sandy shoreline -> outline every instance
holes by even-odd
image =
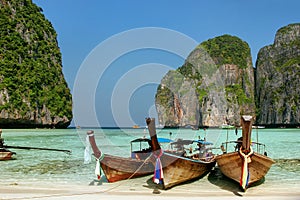
[[[198,180],[189,184],[185,184],[166,190],[161,190],[159,189],[149,181],[152,177],[143,177],[143,178],[128,180],[115,183],[99,183],[93,182],[89,185],[72,185],[68,184],[40,182],[39,183],[31,182],[6,183],[2,182],[0,185],[0,200],[43,199],[50,199],[48,200],[62,199],[66,200],[69,199],[92,200],[106,199],[110,200],[123,198],[132,200],[139,199],[160,199],[164,200],[173,199],[238,199],[242,198],[251,199],[289,199],[293,200],[300,199],[299,185],[294,185],[291,189],[291,185],[277,185],[271,186],[267,184],[251,187],[245,192],[241,192],[235,187],[226,184],[222,186],[208,183],[204,180]]]

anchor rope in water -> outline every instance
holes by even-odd
[[[117,188],[126,183],[126,181],[130,180],[144,165],[152,156],[152,154],[150,154],[144,161],[140,167],[128,178],[123,181],[117,185],[102,191],[96,192],[86,192],[70,194],[61,194],[45,195],[39,196],[27,197],[5,198],[7,200],[15,200],[32,199],[39,199],[53,197],[67,197],[76,196],[87,195],[98,194],[102,194],[110,191]]]
[[[250,145],[250,151],[247,155],[242,152],[242,146],[239,150],[239,152],[243,159],[242,167],[242,171],[240,181],[240,185],[241,185],[243,189],[247,189],[246,188],[248,185],[249,180],[250,176],[248,165],[251,161],[250,155],[251,156],[253,154],[253,150]]]
[[[130,180],[144,165],[148,160],[152,157],[153,153],[149,155],[139,167],[135,171],[132,175],[117,185],[102,191],[96,192],[88,192],[69,194],[60,194],[46,195],[29,197],[25,197],[5,198],[8,200],[14,200],[31,199],[37,199],[53,197],[62,197],[87,195],[96,194],[102,194],[110,191],[117,188],[126,183],[126,181]],[[96,167],[97,169],[97,164],[99,167],[99,172],[101,169],[100,164],[101,160],[103,160],[105,156],[102,152],[101,155],[98,159],[96,158]],[[96,174],[96,170],[95,168],[95,172]],[[93,136],[93,135],[94,134],[90,135]],[[83,140],[82,143],[84,143]],[[97,163],[99,163],[99,165],[98,165]]]
[[[150,154],[139,167],[140,168],[137,168],[133,174],[129,177],[117,185],[111,188],[109,188],[106,190],[99,192],[93,193],[89,193],[87,194],[91,194],[104,193],[110,191],[117,188],[126,183],[126,181],[130,180],[144,165],[152,156],[152,154]],[[99,160],[99,164],[100,162],[101,160]],[[78,194],[76,195],[80,195],[82,194]],[[103,158],[102,159],[105,157],[103,155]]]

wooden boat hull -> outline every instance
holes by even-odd
[[[154,168],[153,164],[150,161],[138,160],[130,158],[126,158],[105,154],[103,159],[100,162],[101,167],[109,183],[110,182],[114,182],[122,180],[144,176],[151,174],[153,174]]]
[[[200,178],[207,174],[214,167],[216,162],[213,157],[207,161],[203,161],[199,159],[192,159],[187,157],[174,155],[163,151],[161,148],[157,138],[155,126],[155,118],[147,118],[146,121],[151,139],[153,151],[152,152],[153,156],[151,157],[155,159],[155,168],[156,166],[154,177],[154,182],[159,183],[162,181],[164,189],[167,189],[185,182]]]
[[[223,174],[229,178],[239,183],[242,175],[242,170],[243,160],[238,152],[232,152],[216,156],[216,158],[217,164]],[[253,183],[260,180],[266,175],[274,161],[271,159],[263,155],[254,152],[252,156],[251,157],[251,161],[248,165],[249,173],[249,177],[248,186],[249,186]]]
[[[185,182],[197,179],[202,177],[209,173],[215,165],[216,161],[214,160],[207,162],[199,160],[196,160],[179,156],[174,155],[167,153],[165,153],[160,157],[163,169],[163,185],[164,189],[167,189]]]
[[[0,152],[0,161],[8,160],[12,159],[12,155],[15,153],[8,151],[3,151],[5,152]]]

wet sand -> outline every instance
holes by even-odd
[[[288,199],[295,200],[300,198],[299,184],[289,184],[281,185],[279,181],[278,184],[271,184],[266,181],[250,188],[245,192],[241,192],[238,185],[229,180],[211,180],[209,175],[200,179],[187,184],[183,184],[172,188],[168,190],[162,190],[152,183],[151,176],[128,180],[112,183],[94,181],[85,185],[77,185],[47,182],[29,182],[23,181],[16,183],[0,182],[0,200],[9,199],[13,200],[28,199],[47,199],[51,200],[60,199],[66,199],[94,200],[105,199],[109,200],[118,199],[128,199],[132,200],[139,199],[145,200],[150,199],[164,200],[173,199],[240,199],[245,199]]]

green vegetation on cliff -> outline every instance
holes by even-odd
[[[167,117],[158,111],[162,124],[169,122],[168,126],[172,124],[184,121],[181,125],[192,124],[191,119],[199,119],[199,125],[217,126],[211,123],[222,123],[222,116],[220,119],[220,113],[229,116],[236,116],[235,118],[229,119],[231,124],[238,124],[240,119],[238,114],[251,114],[255,112],[254,93],[254,85],[253,70],[249,45],[238,37],[227,35],[223,35],[203,42],[194,49],[186,60],[185,64],[177,69],[176,71],[170,72],[165,76],[157,90],[156,99],[156,103],[164,107],[163,112],[172,111]]]
[[[202,43],[201,42],[201,46],[205,48],[209,54],[213,59],[217,65],[228,64],[234,64],[238,66],[240,68],[247,68],[247,61],[249,57],[250,53],[250,49],[248,44],[239,38],[235,36],[228,35],[224,35],[209,40]]]
[[[168,107],[172,106],[172,101],[171,101],[173,98],[173,94],[170,89],[166,87],[161,87],[163,86],[159,85],[157,91],[156,97],[157,101],[161,106]]]
[[[245,104],[252,103],[254,103],[252,99],[246,96],[245,92],[240,84],[234,84],[232,85],[226,86],[225,90],[226,92],[227,97],[227,101],[229,101],[231,103],[232,100],[236,99],[237,103],[241,106]],[[234,96],[230,98],[229,97],[229,96]]]
[[[257,119],[257,123],[265,125],[278,126],[284,126],[288,125],[293,126],[298,126],[300,122],[300,111],[299,107],[300,103],[299,97],[300,91],[299,87],[300,65],[300,23],[293,23],[295,24],[290,24],[279,29],[276,33],[275,39],[273,44],[261,48],[258,54],[256,65],[256,102],[258,110]]]
[[[236,36],[224,35],[208,40],[200,44],[206,50],[211,57],[218,66],[226,64],[231,64],[236,65],[239,69],[246,70],[249,66],[249,60],[251,60],[251,55],[249,45]],[[247,84],[248,87],[253,87],[250,82],[244,80],[249,80],[249,77],[240,77],[245,81],[238,81],[233,84],[225,85],[225,88],[227,97],[227,101],[232,104],[232,103],[236,103],[240,106],[247,104],[254,104],[254,95],[252,90],[252,95],[246,95],[245,89]],[[242,76],[246,76],[246,73],[242,73]]]
[[[165,76],[164,81],[161,82],[163,83],[159,85],[157,90],[156,97],[157,103],[158,103],[162,106],[167,108],[173,105],[172,100],[174,97],[174,91],[176,94],[179,90],[182,84],[184,76],[176,71],[172,70],[170,70]]]
[[[294,24],[290,24],[286,26],[280,28],[277,32],[277,34],[282,34],[280,35],[289,34],[290,30],[291,32],[292,30],[295,26],[300,26],[300,23],[292,23]]]
[[[45,116],[47,111],[51,118],[58,117],[67,117],[71,122],[72,116],[72,98],[69,89],[62,73],[62,62],[60,50],[56,39],[57,35],[50,22],[46,20],[43,14],[41,13],[42,9],[37,6],[30,0],[15,0],[11,1],[5,0],[0,0],[0,90],[2,98],[0,104],[0,112],[4,111],[8,113],[16,113],[26,120],[26,116],[30,113],[38,113],[35,119]],[[4,95],[7,91],[8,95]]]
[[[199,81],[202,77],[202,76],[195,68],[191,63],[187,62],[182,66],[177,69],[177,70],[182,76],[190,79],[197,80]]]

